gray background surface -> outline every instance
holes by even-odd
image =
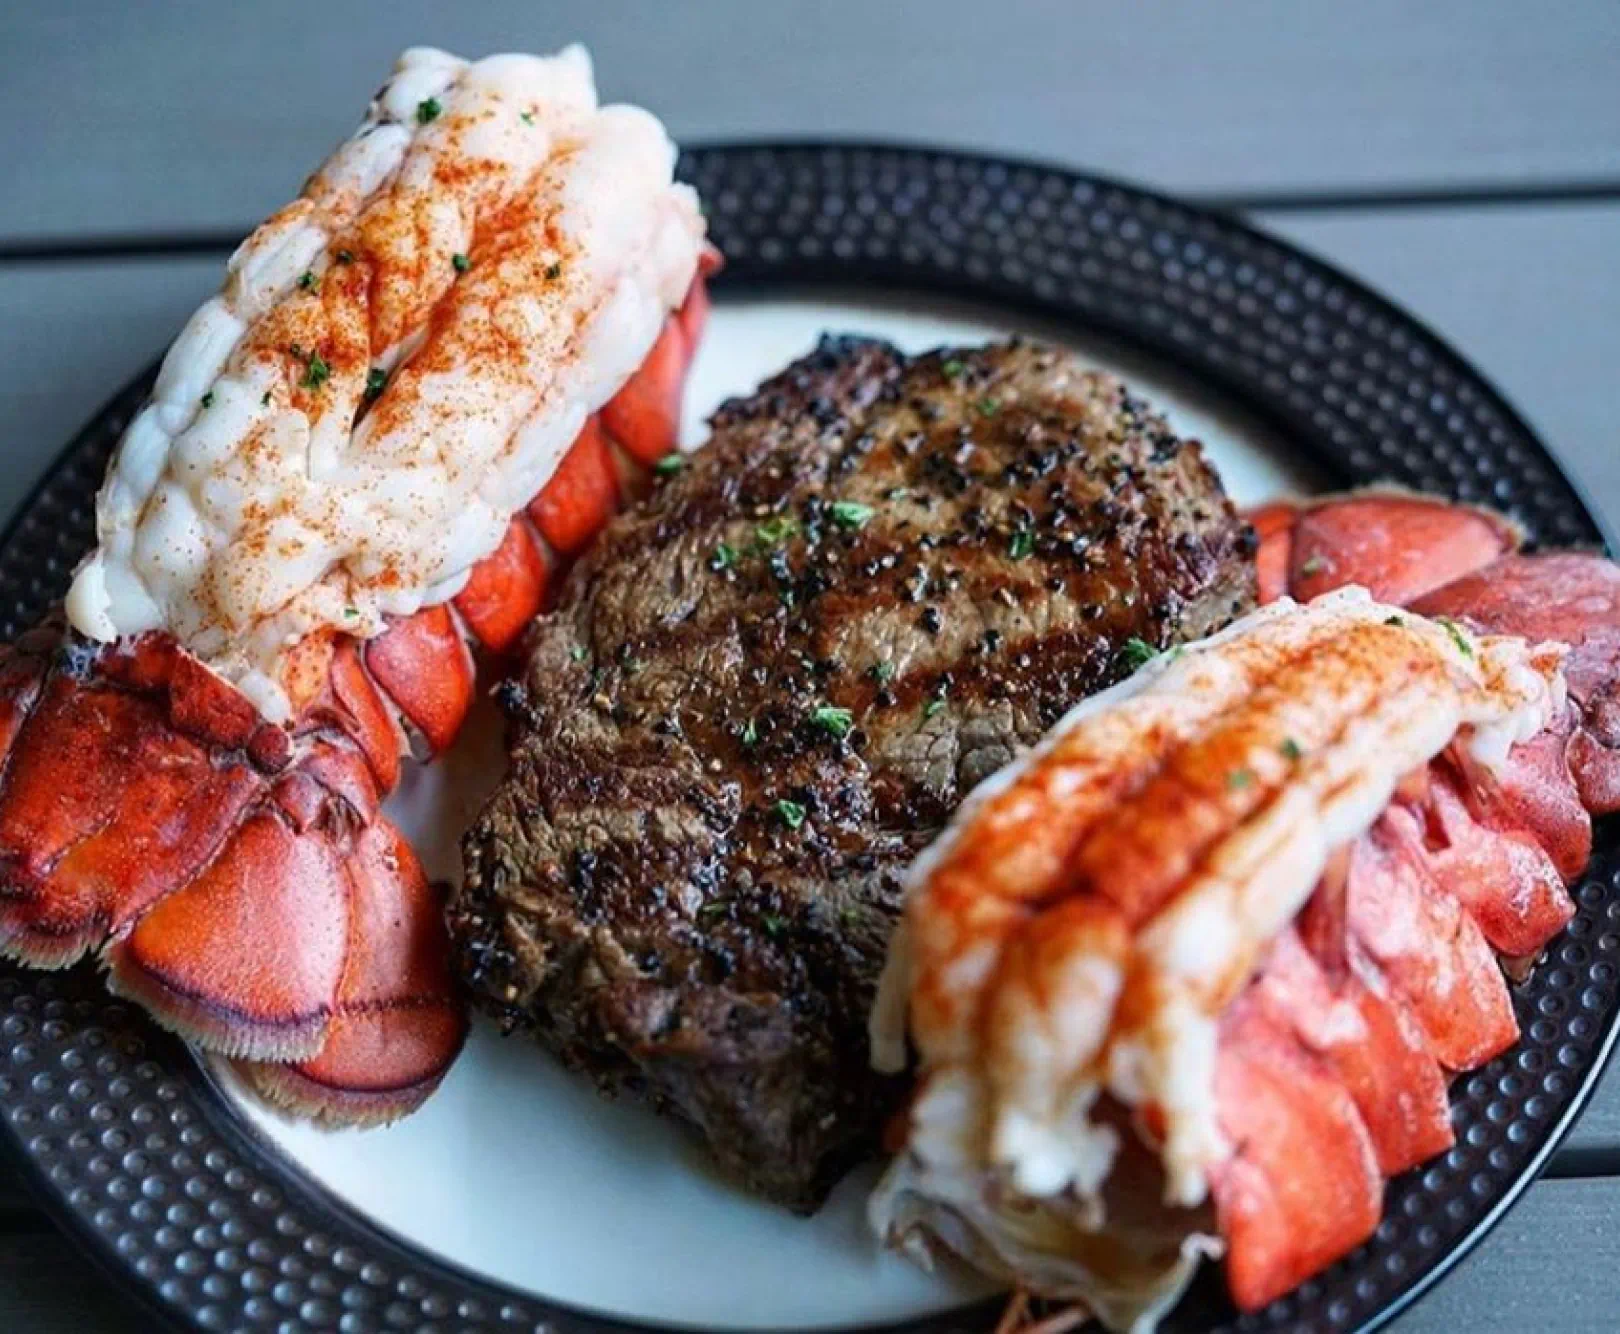
[[[9,5],[0,18],[0,424],[0,516],[8,516],[48,461],[97,404],[153,357],[215,281],[229,242],[283,200],[350,123],[400,47],[429,42],[471,54],[589,42],[605,94],[648,104],[683,138],[841,135],[969,146],[1103,170],[1245,209],[1261,224],[1359,275],[1436,328],[1505,390],[1615,525],[1620,516],[1620,4],[1286,0],[934,3],[681,3],[677,0],[358,4],[286,0],[270,5],[98,3]],[[1620,1079],[1609,1079],[1551,1169],[1483,1246],[1397,1325],[1404,1334],[1452,1329],[1610,1331],[1620,1327]],[[136,1331],[149,1326],[48,1224],[0,1166],[0,1331]]]

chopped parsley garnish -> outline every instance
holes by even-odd
[[[701,918],[715,917],[724,913],[727,909],[727,900],[717,899],[706,902],[699,907],[697,915]]]
[[[1030,529],[1020,528],[1013,533],[1009,541],[1008,552],[1011,559],[1020,560],[1027,558],[1032,552],[1034,547],[1034,534]]]
[[[1126,664],[1134,671],[1139,669],[1158,655],[1160,650],[1138,637],[1131,637],[1124,642],[1121,655]]]
[[[762,544],[768,546],[774,545],[798,532],[798,523],[790,516],[778,516],[756,526],[755,533],[757,540]]]
[[[452,255],[452,265],[457,273],[465,273],[471,268],[471,261],[465,253],[457,252]]]
[[[884,499],[892,501],[896,501],[904,499],[909,495],[909,488],[905,486],[897,486],[887,489]]]
[[[554,262],[548,266],[544,272],[545,278],[549,281],[554,281],[561,276],[562,266],[560,262]]]
[[[1291,762],[1297,762],[1302,759],[1304,753],[1302,748],[1297,741],[1290,737],[1284,739],[1279,748],[1282,755]]]
[[[813,710],[810,716],[810,722],[836,739],[842,739],[848,735],[854,725],[852,711],[846,708],[824,705]]]
[[[211,407],[214,401],[214,394],[211,390],[201,395],[200,403],[202,408],[206,409]]]
[[[1475,652],[1472,645],[1456,622],[1445,616],[1438,616],[1437,620],[1446,630],[1461,653],[1466,657],[1472,658]]]
[[[672,452],[662,457],[655,465],[654,470],[658,475],[667,476],[679,472],[684,468],[686,461],[683,455],[678,452]]]
[[[774,914],[765,914],[762,918],[762,923],[768,935],[774,938],[780,936],[786,927],[782,918]]]
[[[1398,615],[1391,615],[1386,617],[1383,623],[1388,626],[1394,626],[1399,627],[1404,626],[1404,621],[1402,617]]]
[[[923,717],[930,720],[943,709],[946,701],[943,695],[939,694],[934,696],[928,701],[923,710]]]
[[[741,739],[744,746],[751,747],[758,741],[758,732],[756,722],[753,718],[749,718],[742,729]]]
[[[714,571],[720,572],[733,568],[737,561],[737,552],[729,545],[722,542],[717,545],[709,560],[709,568]]]
[[[573,645],[570,650],[570,655],[573,661],[578,662],[584,661],[588,655],[587,649],[581,645]]]
[[[318,292],[320,288],[320,278],[311,270],[306,270],[298,277],[297,286],[302,290],[312,292]]]
[[[776,814],[789,829],[798,830],[803,824],[808,813],[804,805],[786,798],[776,801],[774,809]]]
[[[836,501],[830,507],[830,512],[834,520],[840,527],[850,530],[859,529],[873,517],[875,510],[869,505],[851,501]]]
[[[367,374],[364,391],[364,396],[367,401],[373,401],[382,394],[389,380],[389,373],[381,368],[370,368]]]
[[[1241,790],[1250,786],[1254,780],[1254,774],[1249,769],[1238,769],[1231,772],[1227,778],[1227,786],[1233,790]]]
[[[310,390],[317,390],[330,378],[331,368],[317,350],[309,354],[304,375],[300,381],[300,387]]]
[[[1311,576],[1320,573],[1327,568],[1327,561],[1320,555],[1311,555],[1299,568],[1302,575]]]
[[[955,379],[962,375],[965,369],[964,363],[957,359],[950,359],[943,363],[941,369],[943,374],[949,379]]]
[[[870,670],[871,674],[878,683],[885,684],[892,679],[895,673],[894,663],[886,660],[875,662]]]
[[[340,249],[335,254],[335,258],[336,262],[342,265],[350,265],[354,260],[354,256],[353,252],[347,249]]]
[[[271,401],[271,393],[267,390],[262,395],[260,400],[261,406],[269,406]]]
[[[348,618],[357,618],[360,614],[358,609],[353,606],[346,606],[344,609],[344,616]]]
[[[437,98],[430,97],[418,102],[416,109],[416,117],[419,124],[427,124],[436,119],[441,113],[442,107]]]
[[[527,110],[520,113],[519,118],[525,125],[533,126],[534,122],[534,115],[532,111]]]
[[[999,411],[1000,405],[998,400],[992,396],[980,400],[976,407],[983,417],[992,417]]]

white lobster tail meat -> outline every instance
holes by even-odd
[[[1204,1200],[1235,1152],[1216,1092],[1223,1018],[1345,850],[1369,833],[1401,791],[1446,753],[1487,773],[1565,714],[1560,647],[1480,636],[1379,603],[1352,587],[1302,606],[1284,600],[1151,664],[1126,682],[1074,709],[1039,747],[984,783],[914,869],[872,1021],[875,1059],[898,1067],[909,1037],[921,1063],[906,1145],[872,1203],[873,1224],[891,1243],[914,1246],[926,1235],[1048,1294],[1086,1300],[1118,1328],[1152,1316],[1184,1283],[1196,1254],[1218,1245]],[[1146,1188],[1163,1197],[1155,1228],[1107,1217],[1144,1186],[1120,1191],[1120,1172],[1147,1149],[1154,1165]]]
[[[470,64],[434,50],[407,51],[359,130],[310,181],[303,196],[255,232],[233,257],[225,290],[199,310],[169,352],[150,403],[130,426],[98,501],[98,549],[77,574],[66,608],[75,627],[99,640],[164,628],[278,721],[290,712],[283,680],[287,652],[310,633],[329,628],[360,635],[458,592],[471,568],[499,546],[509,520],[548,480],[590,414],[606,403],[644,359],[693,280],[704,238],[694,194],[672,180],[675,150],[657,120],[634,107],[597,107],[589,60],[577,46],[550,58],[503,54]]]

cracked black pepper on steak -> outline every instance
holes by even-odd
[[[607,1091],[629,1091],[698,1127],[721,1166],[752,1188],[798,1211],[812,1211],[851,1162],[869,1152],[900,1089],[868,1070],[865,1019],[899,900],[899,875],[973,785],[1035,740],[1074,702],[1128,674],[1135,653],[1204,635],[1253,606],[1252,541],[1197,444],[1180,438],[1113,376],[1084,370],[1070,353],[1026,341],[908,358],[881,341],[829,337],[812,354],[715,416],[711,442],[601,536],[534,633],[525,675],[509,689],[511,770],[464,842],[466,878],[449,911],[462,975],[479,1003],[509,1028],[529,1032]]]

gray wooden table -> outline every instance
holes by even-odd
[[[1613,523],[1620,524],[1620,4],[1578,3],[1232,0],[1222,5],[1024,0],[778,4],[503,0],[474,7],[404,0],[381,6],[314,0],[247,6],[98,2],[10,5],[0,17],[0,429],[0,517],[8,515],[62,443],[103,397],[146,363],[214,284],[230,241],[281,200],[356,116],[358,99],[405,44],[432,43],[467,52],[550,48],[577,37],[593,46],[604,92],[649,104],[685,139],[755,135],[846,135],[956,144],[1093,167],[1245,209],[1259,222],[1360,275],[1436,327],[1507,391]],[[1398,1323],[1403,1334],[1454,1329],[1604,1331],[1620,1328],[1620,1077],[1609,1079],[1542,1180],[1469,1260]],[[148,1323],[47,1222],[0,1167],[0,1332],[142,1330]]]

